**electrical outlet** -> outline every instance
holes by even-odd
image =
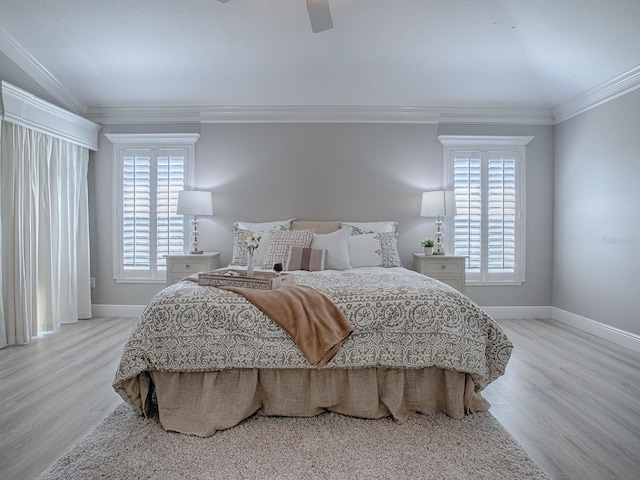
[[[90,288],[95,288],[96,284],[95,277],[90,277]]]

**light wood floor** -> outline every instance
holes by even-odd
[[[500,320],[502,325],[516,346],[505,375],[487,388],[484,396],[492,402],[491,412],[554,479],[635,479],[640,477],[640,354],[620,347],[549,320]],[[134,320],[123,318],[96,318],[63,327],[59,332],[38,338],[28,346],[0,349],[0,478],[14,480],[31,479],[39,474],[112,411],[121,401],[110,387],[122,349]]]

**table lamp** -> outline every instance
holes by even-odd
[[[192,235],[192,241],[189,254],[202,254],[203,252],[199,247],[199,233],[198,229],[199,221],[196,216],[203,215],[213,215],[212,198],[212,193],[208,191],[190,191],[184,190],[178,192],[178,197],[176,213],[179,215],[193,215],[192,224],[193,228]]]
[[[425,192],[422,194],[421,217],[438,217],[435,223],[436,229],[436,242],[434,246],[434,255],[444,255],[443,234],[442,230],[443,224],[441,217],[447,215],[456,215],[456,208],[455,191],[437,191]]]

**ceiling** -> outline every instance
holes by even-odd
[[[0,78],[25,74],[61,106],[91,118],[91,112],[112,108],[295,107],[299,106],[502,108],[553,109],[621,75],[640,76],[640,0],[329,0],[334,28],[320,33],[312,33],[305,0],[231,0],[227,3],[215,0],[37,0],[0,0]]]

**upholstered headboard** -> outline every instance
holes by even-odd
[[[305,229],[315,230],[315,233],[320,234],[325,234],[335,232],[341,228],[342,222],[340,221],[312,221],[292,220],[290,227],[291,230],[307,230]]]

